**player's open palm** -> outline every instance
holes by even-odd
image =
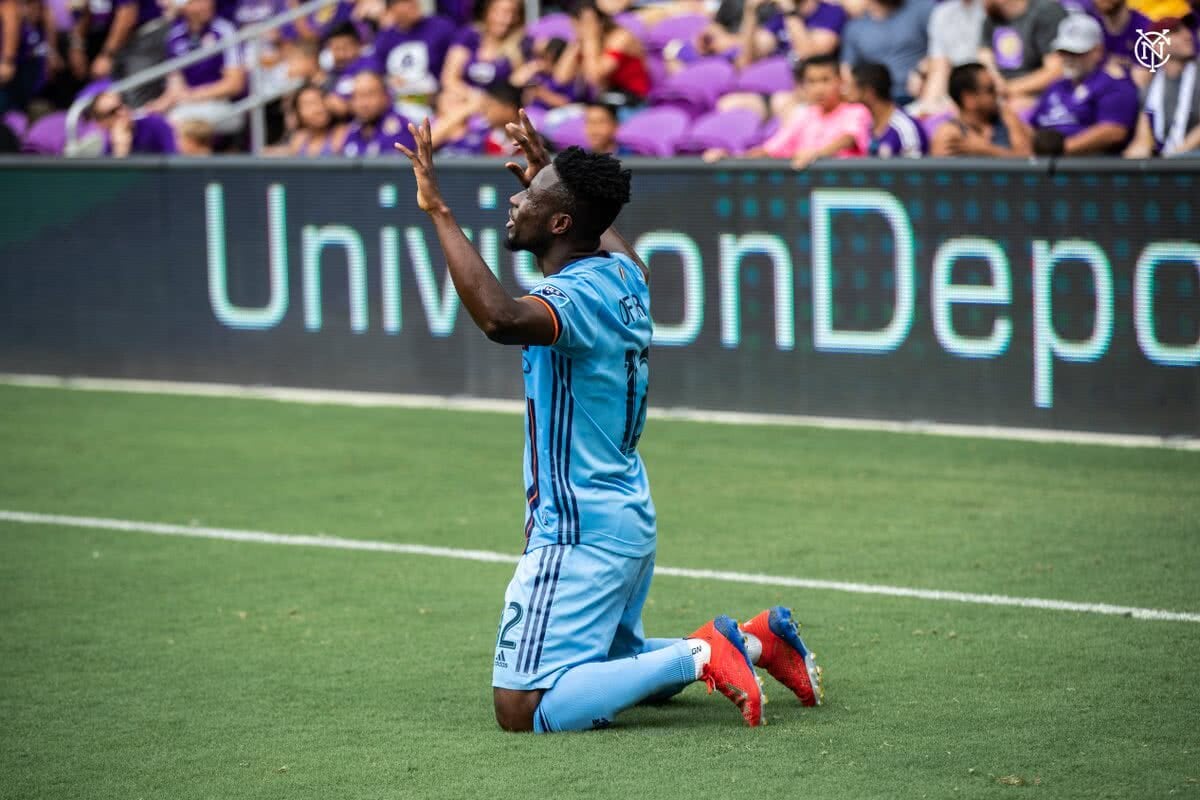
[[[551,162],[542,140],[526,113],[522,108],[519,113],[519,123],[510,123],[505,126],[506,131],[513,140],[514,144],[526,159],[526,167],[521,167],[517,162],[509,162],[505,165],[525,187],[529,186],[536,175]]]
[[[436,180],[433,164],[433,147],[430,121],[427,117],[419,128],[409,123],[409,129],[415,141],[416,150],[414,151],[399,143],[395,144],[396,149],[403,153],[411,161],[417,184],[417,201],[419,208],[429,214],[446,207]]]

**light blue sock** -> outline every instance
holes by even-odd
[[[638,656],[610,661],[583,664],[566,672],[551,689],[544,694],[534,716],[534,732],[571,731],[608,727],[617,713],[651,695],[693,682],[695,678],[695,665],[689,647],[684,640],[674,640],[670,645]]]
[[[660,705],[665,703],[685,689],[689,683],[678,684],[648,696],[639,702],[644,705]],[[671,646],[683,640],[679,638],[646,638],[643,643],[642,654],[647,653]]]

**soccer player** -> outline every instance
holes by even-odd
[[[416,178],[418,206],[432,218],[455,288],[473,321],[494,342],[522,346],[526,401],[524,475],[526,488],[526,548],[506,592],[494,659],[493,677],[495,716],[504,730],[547,732],[608,727],[618,712],[648,698],[668,696],[699,679],[731,698],[751,727],[761,723],[763,694],[752,664],[753,658],[812,705],[819,701],[820,675],[786,608],[766,610],[740,630],[730,617],[715,617],[686,639],[646,639],[640,615],[650,587],[656,548],[655,512],[638,446],[645,421],[651,329],[647,267],[611,225],[630,198],[630,174],[614,157],[570,147],[550,161],[535,130],[522,110],[519,123],[507,128],[528,164],[507,163],[524,188],[510,199],[507,248],[532,252],[545,278],[526,297],[510,297],[463,233],[439,191],[434,170],[430,123],[410,127],[416,148],[396,145],[411,161]]]

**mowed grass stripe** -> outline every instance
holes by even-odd
[[[55,525],[252,543],[325,548],[426,556],[495,563],[516,563],[519,558],[505,553],[325,536],[302,535],[125,520],[0,510],[0,520],[18,523]],[[1099,603],[1085,603],[1037,598],[1024,598],[993,594],[982,594],[735,572],[656,566],[655,575],[713,581],[845,592],[938,601],[1027,608],[1129,617],[1142,620],[1200,623],[1200,614]]]

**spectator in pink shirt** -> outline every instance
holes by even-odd
[[[746,152],[745,158],[789,158],[795,169],[804,169],[820,158],[834,157],[841,158],[866,156],[868,152],[872,122],[870,112],[860,104],[844,101],[839,63],[835,54],[812,57],[801,64],[799,75],[808,103],[793,110],[778,131],[760,146]],[[703,155],[707,161],[715,161],[729,154],[721,150],[709,150]]]

